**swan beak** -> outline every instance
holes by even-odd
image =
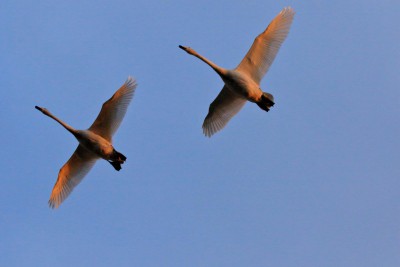
[[[45,109],[41,107],[37,106],[35,106],[35,108],[43,113],[44,113]]]
[[[181,45],[179,45],[179,49],[180,48],[186,51],[187,49],[187,48]]]

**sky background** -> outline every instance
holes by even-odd
[[[175,1],[121,0],[107,1],[1,0],[0,7],[1,132],[0,227],[0,265],[5,266],[252,266],[309,267],[400,266],[400,47],[399,0],[335,1],[285,1],[235,0]],[[290,5],[297,11],[290,33],[260,87],[274,95],[276,104],[268,114],[249,102],[224,130],[209,138],[203,136],[201,126],[210,104],[223,86],[223,82],[207,65],[179,49],[178,45],[190,46],[222,67],[233,68],[240,62],[255,38],[284,7]],[[114,139],[114,146],[129,158],[119,173],[108,163],[100,160],[58,210],[48,208],[47,202],[61,166],[66,162],[77,146],[77,140],[58,124],[34,109],[35,104],[46,108],[77,129],[88,128],[105,102],[124,82],[129,75],[135,76],[139,84],[126,116]]]

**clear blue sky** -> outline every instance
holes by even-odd
[[[0,266],[216,266],[345,267],[400,266],[400,74],[399,1],[262,1],[258,0],[166,1],[123,0],[107,1],[34,1],[2,0],[0,4],[1,137],[0,222]],[[262,82],[262,88],[275,96],[276,104],[269,114],[248,103],[223,131],[209,139],[203,136],[201,126],[209,105],[223,86],[222,81],[208,66],[178,48],[179,44],[190,46],[223,67],[233,68],[240,62],[255,38],[282,8],[289,5],[297,11],[291,31],[269,72]],[[60,126],[33,108],[42,105],[76,128],[87,128],[96,117],[102,105],[126,79],[129,74],[138,79],[139,87],[115,139],[115,147],[129,158],[119,173],[104,161],[100,161],[57,211],[48,209],[47,202],[59,170],[75,149],[77,141]]]

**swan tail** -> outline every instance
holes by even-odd
[[[122,161],[122,163],[126,161],[127,157],[126,159],[126,156],[125,156],[121,153],[117,151],[115,151],[116,155],[117,155],[117,159],[119,159],[116,161]]]

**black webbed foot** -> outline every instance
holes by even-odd
[[[114,169],[118,171],[122,169],[121,164],[120,162],[111,161],[107,161],[114,167]]]

